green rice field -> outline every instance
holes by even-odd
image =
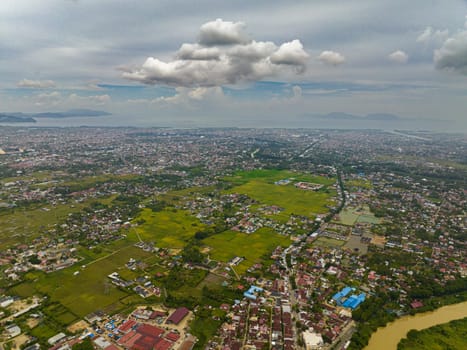
[[[242,274],[250,267],[256,263],[261,262],[263,255],[268,254],[278,246],[287,246],[291,244],[290,238],[278,234],[268,228],[262,228],[250,234],[232,231],[227,231],[207,238],[202,242],[211,248],[209,255],[211,259],[226,262],[237,256],[246,258],[238,266],[234,267],[238,274]]]

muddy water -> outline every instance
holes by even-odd
[[[467,302],[463,302],[457,304],[449,305],[430,312],[418,314],[411,316],[406,316],[402,317],[382,328],[380,328],[371,336],[368,346],[363,350],[396,350],[398,342],[412,329],[420,330],[461,318],[467,317]]]

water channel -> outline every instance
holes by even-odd
[[[378,329],[371,337],[367,346],[363,350],[396,350],[398,342],[412,329],[420,330],[461,318],[467,317],[467,302],[463,302],[461,303],[445,306],[430,312],[422,313],[411,316],[404,316],[391,323],[384,327]]]

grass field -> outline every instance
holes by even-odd
[[[301,181],[322,184],[327,186],[335,183],[335,179],[330,179],[325,177],[301,173],[286,170],[264,169],[257,169],[259,170],[243,171],[236,172],[233,176],[225,178],[224,180],[239,185],[246,183],[253,180],[258,180],[272,184],[279,180],[285,179],[289,179],[293,178],[295,182]]]
[[[359,216],[357,220],[357,222],[375,224],[379,224],[383,221],[381,219],[376,217],[371,213],[367,214],[364,214]]]
[[[41,231],[58,223],[65,219],[69,213],[77,212],[84,208],[86,204],[80,203],[73,206],[63,204],[54,207],[50,205],[45,205],[40,208],[32,209],[16,209],[0,214],[0,248],[2,249],[15,244],[28,242],[33,238],[39,235]]]
[[[234,268],[239,274],[243,274],[247,269],[256,263],[261,261],[262,256],[269,253],[278,246],[288,246],[291,242],[289,238],[280,235],[268,228],[262,228],[252,234],[248,234],[232,231],[228,231],[206,238],[203,243],[212,248],[210,255],[211,259],[227,262],[236,256],[245,257],[244,261]]]
[[[357,220],[359,216],[358,214],[354,213],[354,211],[350,208],[344,208],[339,214],[339,220],[335,222],[345,225],[349,226],[353,226]]]
[[[0,249],[4,249],[12,245],[29,242],[34,238],[40,235],[46,228],[52,228],[55,224],[62,223],[70,213],[78,212],[89,206],[93,202],[97,201],[106,204],[111,203],[115,196],[111,196],[106,198],[94,199],[79,203],[65,204],[60,204],[55,206],[48,204],[41,205],[40,207],[27,209],[17,208],[0,213]]]
[[[314,246],[322,247],[335,248],[341,247],[346,243],[345,241],[337,240],[332,238],[324,237],[319,237],[319,238],[311,244]]]
[[[345,225],[349,226],[353,226],[357,222],[362,223],[379,224],[383,221],[381,219],[374,216],[369,209],[367,205],[362,208],[358,208],[348,207],[342,210],[339,214],[339,220],[335,222]]]
[[[274,205],[284,208],[284,211],[274,216],[278,218],[286,221],[290,214],[301,215],[311,217],[321,213],[326,213],[330,210],[325,206],[336,204],[331,198],[336,195],[336,191],[332,188],[328,189],[326,186],[332,185],[336,180],[323,177],[279,170],[253,170],[255,171],[240,172],[231,177],[224,179],[236,185],[227,192],[231,193],[236,193],[245,194],[263,204]],[[325,186],[321,191],[309,191],[296,188],[293,184],[299,181],[321,184]],[[276,185],[275,182],[282,179],[291,179],[295,179],[286,185]]]
[[[13,292],[21,296],[30,296],[36,293],[47,294],[52,302],[56,302],[61,304],[73,314],[82,317],[89,313],[99,309],[104,309],[114,304],[112,308],[124,306],[118,301],[129,294],[118,289],[108,281],[107,275],[122,268],[126,268],[122,266],[131,258],[137,259],[144,259],[150,254],[129,244],[128,242],[120,241],[113,246],[109,248],[113,253],[103,257],[93,263],[88,263],[84,269],[78,266],[48,274],[38,272],[28,273],[28,281],[21,284],[13,288]],[[70,315],[63,315],[62,321],[72,321]],[[79,275],[74,276],[74,272],[80,270]]]
[[[154,212],[146,207],[135,220],[136,221],[143,219],[145,222],[134,229],[140,236],[142,240],[155,242],[156,246],[164,248],[183,248],[189,239],[193,237],[196,232],[204,229],[205,225],[200,223],[198,219],[192,216],[189,212],[181,210],[173,210],[169,209],[158,212]]]
[[[366,189],[370,189],[373,187],[371,181],[362,179],[354,179],[356,180],[351,180],[345,181],[345,187],[353,189],[361,188]]]

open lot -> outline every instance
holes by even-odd
[[[278,246],[288,246],[291,242],[289,238],[278,234],[268,228],[262,228],[251,234],[232,231],[228,231],[206,238],[203,243],[212,248],[210,252],[211,259],[227,262],[236,256],[245,257],[245,260],[241,262],[238,266],[234,267],[236,271],[240,274],[244,273],[247,269],[256,263],[261,261],[261,257],[269,253]]]
[[[311,244],[314,246],[322,247],[335,248],[342,247],[346,242],[344,241],[326,237],[320,237]]]
[[[353,226],[357,220],[359,216],[359,215],[354,212],[352,208],[344,208],[338,215],[339,220],[336,221],[336,222],[344,225]]]
[[[204,229],[206,227],[199,220],[186,211],[174,209],[169,209],[158,212],[154,212],[146,207],[134,221],[144,220],[144,223],[135,228],[141,239],[147,242],[154,242],[156,246],[164,248],[183,248],[189,239],[193,237],[196,232]]]
[[[335,222],[345,225],[352,226],[356,223],[362,223],[379,224],[383,221],[381,219],[376,217],[370,210],[368,206],[364,206],[359,208],[351,207],[347,207],[340,212],[338,216],[340,218]]]
[[[276,215],[277,219],[287,220],[290,214],[302,215],[304,216],[313,217],[317,214],[329,212],[328,206],[335,205],[335,201],[331,198],[336,195],[335,189],[326,187],[335,183],[335,179],[292,172],[288,171],[272,170],[256,170],[247,172],[240,172],[231,177],[224,179],[237,186],[235,186],[227,191],[230,193],[236,193],[245,194],[263,204],[274,205],[284,208],[284,211]],[[294,186],[295,182],[303,181],[318,184],[325,185],[322,189],[316,191],[299,189]],[[289,183],[281,185],[275,184],[275,181],[290,179]]]

